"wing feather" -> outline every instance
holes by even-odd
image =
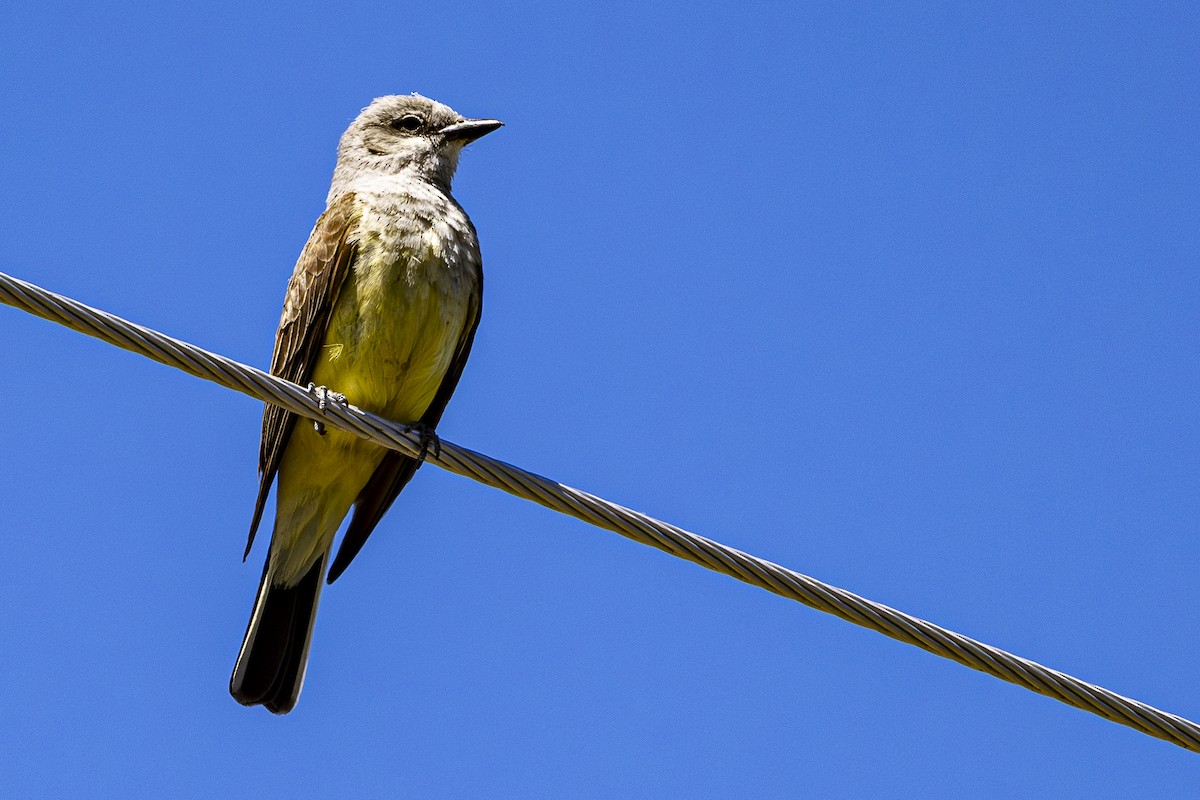
[[[300,385],[308,384],[325,338],[331,313],[356,254],[356,244],[352,238],[358,219],[356,197],[349,192],[335,200],[318,219],[289,281],[279,328],[277,332],[270,373]],[[264,411],[259,459],[260,484],[246,549],[248,555],[261,519],[265,504],[297,416],[274,404],[267,404]]]

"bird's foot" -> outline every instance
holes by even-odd
[[[326,386],[317,386],[310,382],[307,388],[309,393],[318,399],[319,410],[324,412],[329,404],[332,403],[345,407],[347,404],[345,395],[331,391]],[[326,431],[324,423],[318,420],[314,420],[313,425],[314,429],[319,435],[324,436]]]
[[[431,451],[436,459],[441,457],[441,447],[440,440],[432,428],[423,423],[416,423],[405,427],[406,432],[415,434],[420,438],[421,448],[418,458],[418,464],[423,463]]]

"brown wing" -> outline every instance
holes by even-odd
[[[271,374],[301,385],[308,383],[325,337],[330,315],[341,287],[354,259],[357,245],[349,239],[357,221],[355,196],[347,193],[333,202],[317,221],[289,282],[270,369]],[[260,485],[246,549],[248,555],[261,519],[265,503],[297,416],[278,406],[268,403],[264,411],[259,461]]]
[[[389,450],[357,498],[352,518],[328,572],[327,583],[333,583],[348,566],[401,491],[413,476],[420,465],[419,461],[393,450]],[[436,427],[460,378],[469,355],[481,315],[482,297],[482,268],[476,265],[476,290],[471,299],[468,320],[461,335],[452,361],[430,405],[418,422],[432,430]]]

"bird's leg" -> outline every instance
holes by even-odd
[[[345,395],[328,390],[326,386],[316,386],[313,382],[309,382],[307,389],[310,394],[316,396],[319,402],[319,410],[323,412],[331,402],[343,406],[347,406]],[[318,420],[314,420],[313,425],[314,429],[319,435],[324,436],[326,431],[324,423]]]
[[[421,448],[418,458],[418,464],[423,463],[431,450],[436,458],[441,458],[441,447],[440,440],[433,428],[423,423],[419,422],[406,426],[405,432],[417,434],[421,443]]]

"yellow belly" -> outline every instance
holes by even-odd
[[[469,296],[455,297],[448,287],[419,273],[445,269],[436,263],[406,269],[356,269],[342,288],[312,380],[344,394],[351,404],[402,423],[416,422],[427,409],[449,367],[467,319]]]
[[[430,405],[452,361],[469,313],[473,286],[445,273],[445,265],[435,258],[403,261],[371,260],[369,249],[342,286],[311,381],[345,395],[348,403],[400,423],[416,423]],[[330,547],[336,530],[383,456],[384,449],[330,427],[322,437],[307,420],[297,420],[280,465],[276,521],[272,544],[272,568],[275,582],[289,584],[299,579],[313,562]]]

